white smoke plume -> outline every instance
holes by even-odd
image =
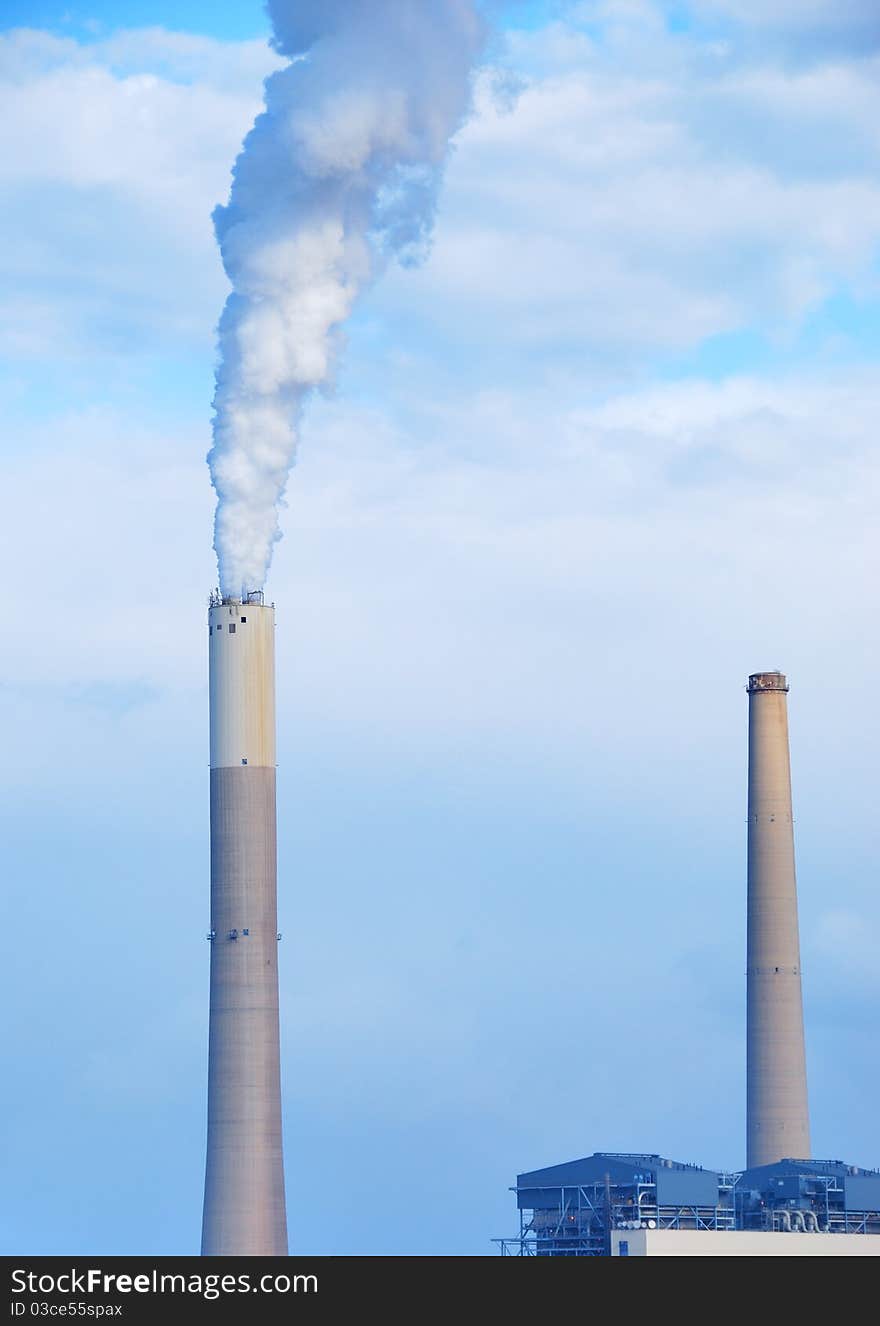
[[[429,240],[437,192],[451,137],[468,113],[472,67],[482,47],[484,31],[473,0],[267,0],[277,50],[292,61],[265,81],[265,110],[258,117],[235,164],[229,203],[214,212],[215,230],[232,290],[220,319],[213,444],[208,460],[218,499],[214,540],[223,595],[262,588],[278,533],[278,510],[295,454],[302,404],[310,392],[331,380],[335,340],[356,299],[390,257],[417,262]]]

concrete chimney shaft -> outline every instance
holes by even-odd
[[[276,780],[274,688],[274,609],[257,602],[213,601],[209,613],[211,895],[211,947],[207,1155],[201,1254],[212,1256],[253,1256],[288,1255],[282,1149],[277,949]]]
[[[749,679],[747,1044],[747,1166],[752,1167],[773,1163],[785,1157],[809,1158],[810,1148],[789,755],[786,676],[778,672],[754,673]]]

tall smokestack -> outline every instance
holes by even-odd
[[[749,676],[747,1044],[747,1167],[773,1163],[785,1157],[809,1158],[810,1150],[788,736],[786,676],[778,672],[762,672]]]
[[[263,605],[261,593],[244,599],[212,596],[209,617],[211,890],[211,952],[207,1155],[201,1254],[219,1256],[287,1255],[287,1238],[282,1149],[277,945],[276,786],[274,684],[274,608]]]

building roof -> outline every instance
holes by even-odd
[[[573,1184],[590,1184],[604,1180],[607,1174],[613,1183],[654,1182],[658,1170],[700,1172],[703,1167],[667,1159],[656,1154],[642,1153],[607,1153],[597,1152],[590,1156],[517,1175],[517,1188],[552,1187]]]
[[[785,1158],[771,1164],[744,1170],[739,1181],[741,1186],[760,1188],[775,1178],[799,1175],[849,1177],[865,1177],[880,1181],[880,1171],[868,1169],[848,1164],[839,1160],[828,1160]]]

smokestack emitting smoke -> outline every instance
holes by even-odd
[[[809,1158],[810,1148],[789,755],[786,677],[777,671],[750,675],[749,684],[747,1043],[747,1167],[770,1164],[787,1157]]]
[[[287,1255],[287,1240],[282,1148],[277,950],[276,790],[274,684],[274,611],[255,593],[248,602],[213,597],[209,613],[211,872],[211,951],[207,1157],[202,1238],[202,1255]]]
[[[391,256],[410,264],[426,253],[448,143],[468,110],[472,68],[485,34],[472,0],[268,0],[275,48],[292,62],[265,80],[265,111],[258,117],[235,164],[229,203],[214,212],[215,230],[232,289],[220,321],[213,446],[208,459],[218,498],[214,536],[222,595],[234,597],[263,586],[278,532],[278,509],[294,457],[302,405],[309,392],[330,382],[339,329],[351,313],[356,298]]]
[[[330,382],[336,336],[358,297],[390,256],[413,263],[426,251],[448,142],[468,109],[472,63],[482,43],[483,27],[470,0],[268,0],[276,49],[292,61],[265,82],[265,104],[236,163],[229,203],[215,211],[215,229],[232,290],[221,317],[211,472],[218,499],[214,531],[221,593],[212,596],[209,617],[211,768],[211,976],[207,1155],[202,1245],[204,1255],[285,1255],[287,1243],[282,1147],[278,1000],[274,679],[274,613],[261,594],[278,530],[278,509],[294,457],[301,407],[310,391]]]

